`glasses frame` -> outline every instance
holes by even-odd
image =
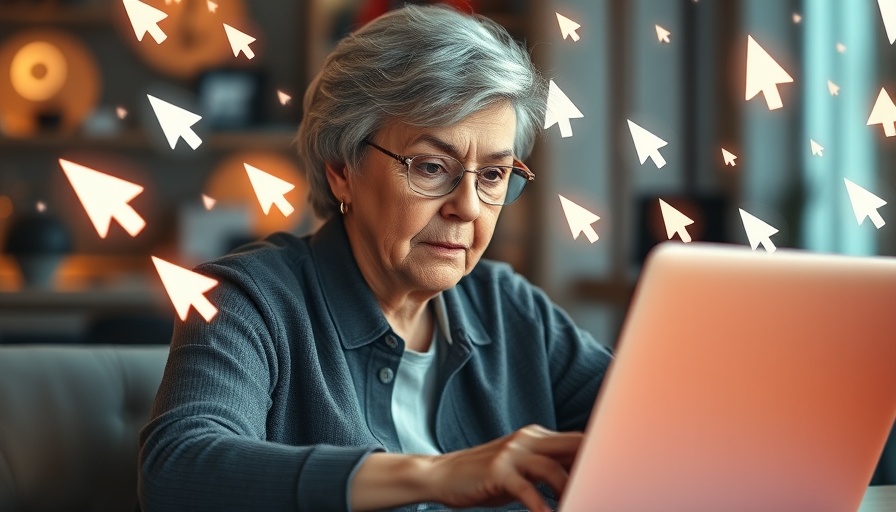
[[[477,175],[476,184],[477,196],[483,203],[495,206],[506,206],[513,203],[521,196],[526,184],[535,180],[535,174],[522,162],[515,158],[512,165],[490,165],[474,170],[469,170],[464,167],[462,162],[448,155],[430,154],[424,154],[409,156],[405,156],[394,153],[374,143],[367,139],[363,139],[363,143],[373,147],[386,155],[391,157],[406,166],[406,176],[409,188],[414,192],[425,197],[435,198],[444,197],[452,193],[462,180],[458,178],[449,190],[443,194],[439,195],[430,195],[415,189],[410,180],[410,169],[412,161],[416,158],[421,157],[433,157],[444,158],[456,161],[464,173],[471,173]],[[492,203],[484,199],[480,193],[479,184],[479,179],[484,171],[495,167],[506,168],[511,168],[511,172],[518,170],[524,173],[522,176],[526,179],[523,189],[520,190],[520,194],[510,202]]]

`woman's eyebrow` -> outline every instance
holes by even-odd
[[[456,159],[460,160],[460,154],[458,149],[452,144],[433,135],[423,133],[411,141],[411,145],[419,143],[426,143],[436,148],[440,151]],[[498,160],[498,159],[511,157],[515,154],[512,149],[506,149],[486,155],[485,160]]]

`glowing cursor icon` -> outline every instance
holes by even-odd
[[[209,323],[219,311],[203,294],[217,285],[218,281],[176,265],[152,255],[152,260],[169,297],[172,302],[179,317],[182,321],[186,320],[191,306]]]
[[[207,8],[210,13],[216,13],[216,12],[218,8],[218,4],[215,2],[211,0],[207,0]]]
[[[857,222],[860,226],[866,217],[871,219],[877,229],[879,229],[886,224],[877,209],[887,204],[887,202],[867,190],[844,178],[845,183]]]
[[[658,25],[655,25],[656,34],[659,41],[660,42],[670,43],[669,37],[671,34],[669,31]]]
[[[742,220],[751,247],[754,252],[761,243],[767,252],[774,252],[776,248],[770,237],[778,232],[777,229],[742,209],[739,209]]]
[[[810,145],[811,153],[816,156],[823,156],[823,152],[824,148],[818,143],[812,139],[810,139]]]
[[[883,128],[886,137],[891,137],[896,135],[896,107],[886,91],[882,88],[872,110],[866,125],[881,124]]]
[[[291,96],[279,90],[277,92],[279,102],[284,106],[292,100]]]
[[[735,160],[737,156],[723,148],[721,148],[723,158],[725,165],[732,166],[736,166]]]
[[[579,40],[580,38],[576,31],[581,26],[574,21],[558,13],[555,13],[559,24],[562,36],[564,40],[570,37],[574,42]]]
[[[202,119],[202,117],[172,104],[155,97],[147,94],[150,103],[171,148],[175,148],[178,138],[183,138],[191,148],[195,150],[202,142],[200,138],[191,128],[195,123]]]
[[[149,33],[158,45],[168,37],[157,24],[168,16],[165,12],[144,3],[139,0],[122,0],[128,17],[133,28],[138,41],[142,41],[145,34]]]
[[[215,199],[205,194],[201,195],[203,203],[203,204],[206,210],[210,210],[214,208],[216,201]]]
[[[565,215],[574,239],[578,238],[579,234],[584,233],[590,243],[596,242],[599,238],[591,224],[600,219],[600,217],[577,204],[558,194]]]
[[[693,240],[686,229],[686,226],[693,224],[694,221],[661,199],[659,200],[661,211],[666,229],[667,238],[671,240],[675,233],[678,233],[680,238],[683,242],[688,243]]]
[[[225,23],[223,25],[234,55],[236,58],[241,50],[249,60],[254,58],[255,54],[252,50],[249,45],[257,40]]]
[[[896,0],[878,0],[879,8],[885,28],[890,44],[893,44],[896,39]]]
[[[584,116],[555,83],[552,79],[549,83],[549,87],[545,122],[544,127],[546,129],[555,124],[558,124],[562,137],[566,138],[573,135],[570,122],[571,118],[583,118]]]
[[[830,95],[835,96],[839,95],[839,91],[840,87],[836,84],[830,80],[828,80],[827,83],[828,88]]]
[[[106,237],[113,217],[134,238],[146,225],[144,220],[128,203],[143,191],[144,187],[127,181],[63,159],[58,159],[62,168],[95,228],[102,239]]]
[[[261,206],[265,214],[269,214],[272,206],[276,204],[284,216],[288,216],[294,211],[294,207],[285,199],[284,195],[296,187],[294,185],[246,163],[243,163],[249,178]]]
[[[748,34],[746,74],[746,89],[745,100],[750,100],[762,91],[770,111],[783,107],[777,84],[793,82],[793,78]]]
[[[627,120],[639,159],[642,165],[649,156],[658,168],[662,168],[666,163],[658,149],[665,146],[668,143],[630,120]]]

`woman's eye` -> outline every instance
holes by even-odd
[[[423,172],[429,174],[436,174],[444,171],[442,166],[438,164],[432,163],[425,163],[421,165],[421,169]]]
[[[504,169],[500,168],[489,168],[482,170],[480,175],[482,179],[488,182],[499,182],[503,180],[505,173]]]

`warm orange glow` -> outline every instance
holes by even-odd
[[[67,133],[76,130],[85,118],[93,112],[99,99],[101,86],[98,67],[87,47],[77,39],[62,31],[50,29],[39,29],[20,32],[4,40],[0,48],[0,125],[5,135],[16,137],[28,137],[48,128]],[[49,127],[40,126],[40,118],[47,115],[58,116],[59,121]]]
[[[234,61],[231,45],[222,23],[235,27],[252,34],[259,34],[263,32],[249,20],[244,0],[231,0],[216,3],[213,12],[210,4],[195,2],[174,2],[170,0],[139,0],[142,6],[165,13],[165,18],[148,18],[153,22],[151,27],[141,21],[136,28],[142,33],[144,27],[157,32],[159,37],[165,36],[163,45],[144,36],[142,43],[135,35],[135,29],[122,1],[112,2],[113,20],[122,40],[131,47],[134,52],[149,65],[168,75],[184,78],[192,78],[204,71],[222,66],[249,62],[242,59]],[[258,54],[264,41],[260,40],[252,46]]]
[[[0,196],[0,220],[5,219],[10,217],[14,211],[13,204],[10,198],[6,196]]]
[[[68,65],[62,52],[55,45],[42,41],[35,41],[27,44],[18,50],[12,60],[10,68],[10,79],[13,87],[20,96],[32,101],[43,101],[51,98],[57,94],[65,84],[68,73]]]
[[[261,237],[276,231],[293,229],[301,222],[307,201],[308,187],[304,178],[290,159],[275,153],[259,152],[236,153],[221,162],[209,177],[203,192],[216,200],[219,206],[237,206],[245,208],[254,214],[253,235]],[[245,165],[246,163],[296,187],[285,193],[282,199],[295,208],[295,212],[287,216],[281,210],[271,211],[269,215],[264,214],[255,190],[250,181]]]

